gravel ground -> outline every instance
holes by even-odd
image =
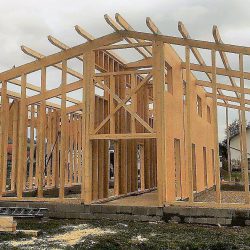
[[[221,194],[222,203],[244,203],[244,192],[240,191],[222,191]],[[202,202],[214,202],[216,201],[215,196],[215,192],[216,191],[212,190],[200,195],[195,200],[195,201]]]

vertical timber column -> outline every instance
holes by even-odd
[[[84,54],[84,66],[83,73],[84,71],[83,84],[83,108],[82,106],[83,114],[82,138],[83,152],[83,162],[84,162],[82,174],[82,180],[81,199],[84,204],[90,204],[92,200],[92,142],[90,138],[90,134],[91,134],[94,128],[94,113],[95,91],[95,87],[93,79],[94,72],[95,68],[94,53],[92,50]]]
[[[191,97],[192,93],[191,92],[191,83],[190,79],[191,75],[190,68],[190,47],[186,46],[185,48],[186,72],[186,111],[187,115],[186,142],[187,163],[188,175],[188,184],[189,202],[193,202],[194,201],[193,192],[193,175],[192,160],[192,156],[191,127]]]
[[[18,115],[19,101],[15,101],[14,106],[13,124],[13,135],[12,152],[12,161],[11,178],[11,191],[17,190],[16,189],[16,180],[17,172],[16,174],[17,169],[17,165],[18,141]]]
[[[66,160],[66,145],[67,129],[66,125],[67,121],[66,108],[66,88],[65,90],[67,79],[67,61],[63,59],[62,64],[62,80],[61,85],[62,89],[61,102],[61,141],[60,160],[60,182],[59,197],[60,199],[64,199],[64,192],[65,180]]]
[[[157,141],[157,178],[158,200],[159,206],[162,206],[167,199],[166,195],[166,187],[165,183],[167,178],[166,177],[166,159],[165,161],[166,153],[165,119],[165,100],[164,102],[165,96],[165,71],[164,48],[164,43],[158,41],[153,43],[153,78],[154,84],[153,82],[154,87],[153,91],[154,91],[153,95],[154,101],[154,114],[155,118],[154,123],[154,128],[156,133]]]
[[[38,152],[39,156],[38,171],[38,198],[43,197],[43,189],[44,179],[43,181],[44,176],[45,160],[45,133],[46,113],[46,102],[45,98],[46,86],[46,69],[44,66],[41,70],[41,92],[42,98],[40,106],[39,120],[38,129],[38,140],[39,148]]]
[[[3,168],[2,177],[2,192],[6,192],[6,187],[7,169],[7,160],[8,155],[7,151],[8,143],[9,122],[9,99],[7,95],[7,82],[6,84],[6,94],[5,92],[3,96],[2,94],[2,104],[3,106],[2,119],[4,119],[2,125],[3,123],[2,142],[2,160],[1,164]]]
[[[30,124],[30,159],[29,176],[29,189],[32,189],[33,185],[33,174],[34,158],[34,115],[35,111],[34,109],[34,105],[31,105],[31,109]]]
[[[249,183],[248,168],[247,149],[247,142],[246,125],[245,106],[245,102],[244,83],[244,79],[243,60],[243,55],[241,54],[239,54],[239,60],[240,78],[241,98],[240,97],[241,113],[241,124],[242,134],[241,132],[242,140],[242,153],[243,151],[242,163],[244,170],[244,177],[245,195],[245,203],[249,204]]]
[[[213,122],[214,140],[214,144],[215,150],[214,148],[215,164],[215,170],[216,190],[216,201],[217,203],[221,203],[221,199],[220,180],[220,173],[219,158],[219,154],[218,135],[218,130],[217,111],[217,92],[216,65],[216,51],[214,50],[211,51],[212,63],[212,88],[213,108]]]
[[[2,196],[2,193],[5,192],[6,180],[4,180],[4,175],[6,166],[5,161],[6,157],[5,154],[7,153],[4,144],[5,146],[6,130],[8,131],[8,127],[6,127],[6,103],[8,99],[7,96],[7,81],[2,81],[1,98],[1,154],[0,179],[0,196]]]
[[[25,117],[26,111],[26,75],[23,74],[21,77],[21,93],[20,110],[19,117],[20,115],[19,126],[18,142],[19,140],[18,147],[18,151],[17,172],[17,196],[19,199],[22,198],[23,186],[23,182],[24,178],[23,177],[24,173],[23,172],[25,168],[26,160],[26,156],[24,156],[25,149],[24,148],[26,137],[26,115]]]
[[[229,180],[231,183],[231,159],[230,144],[230,139],[229,124],[228,108],[227,106],[226,109],[226,123],[227,139],[227,154],[228,170]]]

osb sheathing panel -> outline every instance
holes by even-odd
[[[166,196],[171,200],[175,200],[175,174],[175,165],[174,142],[175,138],[180,140],[181,172],[181,194],[182,198],[188,197],[188,173],[185,155],[185,146],[184,131],[186,129],[186,111],[183,116],[183,83],[181,66],[181,60],[172,47],[165,43],[165,56],[166,62],[172,67],[172,81],[173,89],[172,93],[165,91],[166,114],[167,112],[166,121],[166,138],[167,142],[166,151],[166,169],[167,167],[166,180],[167,185]],[[207,120],[207,105],[209,105],[211,110],[211,116],[212,114],[212,99],[205,96],[205,92],[203,88],[195,85],[195,78],[191,76],[192,93],[191,104],[191,140],[196,146],[196,170],[197,175],[196,180],[197,191],[199,192],[205,190],[204,175],[204,170],[203,147],[206,147],[207,157],[207,176],[208,188],[213,186],[213,169],[211,149],[214,149],[213,129],[212,125]],[[197,114],[196,101],[197,94],[199,95],[202,101],[202,118]],[[183,75],[185,77],[185,72],[184,70]]]

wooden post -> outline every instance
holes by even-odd
[[[39,160],[37,169],[38,171],[38,196],[39,198],[43,197],[43,186],[44,182],[45,156],[45,134],[46,114],[46,104],[45,95],[44,97],[46,90],[46,69],[44,66],[41,70],[41,94],[43,95],[43,99],[41,100],[39,116],[38,133],[38,140],[39,148],[38,152],[39,156]]]
[[[60,157],[60,182],[59,197],[61,200],[64,199],[65,178],[66,160],[66,136],[67,138],[66,129],[67,116],[66,113],[66,93],[65,89],[67,82],[67,61],[63,59],[62,64],[62,80],[61,85],[62,89],[61,102],[61,138]]]
[[[90,204],[92,200],[92,142],[90,138],[90,135],[94,127],[94,114],[93,109],[94,105],[95,87],[93,79],[94,69],[95,71],[94,52],[89,50],[84,56],[84,67],[83,90],[83,108],[82,106],[83,114],[82,140],[83,150],[84,148],[83,159],[84,163],[82,175],[83,181],[82,179],[81,199],[84,204]]]
[[[7,82],[3,81],[2,86],[2,97],[1,95],[2,101],[2,111],[1,115],[2,123],[2,142],[1,140],[2,146],[2,157],[1,161],[2,169],[2,176],[1,174],[2,182],[2,192],[6,192],[6,188],[7,168],[7,158],[8,154],[7,152],[8,142],[9,122],[9,99],[7,96]]]
[[[23,172],[25,168],[26,160],[25,151],[24,147],[26,138],[27,137],[26,130],[26,75],[23,74],[21,77],[21,91],[20,112],[19,128],[18,141],[19,139],[18,148],[18,157],[17,178],[17,196],[20,200],[22,198],[23,186],[23,182],[24,178],[23,177],[24,173]]]
[[[243,55],[241,54],[239,54],[239,59],[240,79],[240,83],[241,93],[240,104],[242,109],[241,110],[241,116],[242,140],[242,153],[243,151],[242,163],[244,170],[244,176],[245,196],[245,203],[249,204],[250,200],[249,199],[249,183],[248,168],[247,149],[247,140],[246,125],[245,106],[245,97],[244,82],[244,78],[243,59]]]
[[[30,160],[29,177],[29,189],[32,189],[33,185],[33,174],[34,158],[34,105],[31,105],[31,109],[30,124]]]
[[[6,165],[5,160],[6,162],[6,156],[7,150],[5,141],[6,139],[6,133],[8,130],[8,124],[6,127],[6,113],[7,115],[6,109],[8,108],[7,103],[8,98],[7,97],[7,81],[2,81],[1,98],[1,145],[0,150],[1,148],[1,157],[0,176],[0,196],[2,196],[2,193],[5,192],[6,186],[6,181],[4,177],[6,170]]]
[[[17,169],[17,165],[18,141],[18,120],[19,102],[17,101],[15,101],[14,106],[13,123],[13,136],[12,153],[12,162],[11,179],[11,191],[17,190],[16,189],[16,183]]]
[[[186,106],[187,120],[186,127],[186,131],[185,135],[186,139],[186,146],[187,162],[188,176],[187,181],[188,179],[188,185],[189,201],[192,203],[194,200],[193,194],[193,190],[194,186],[193,181],[192,152],[191,131],[191,113],[192,115],[191,108],[191,100],[192,90],[191,85],[190,58],[190,47],[186,46],[185,48],[186,60],[186,100],[185,98]]]
[[[153,78],[154,84],[153,91],[154,91],[153,95],[154,101],[154,128],[156,133],[157,139],[157,176],[158,202],[159,206],[163,205],[165,201],[168,201],[168,197],[166,197],[166,185],[165,185],[167,177],[166,175],[167,171],[165,171],[166,165],[166,161],[165,159],[166,155],[166,151],[165,118],[165,101],[164,103],[165,95],[165,71],[164,48],[164,43],[158,41],[153,43]]]
[[[230,135],[229,126],[228,107],[226,107],[226,123],[227,139],[227,154],[228,170],[229,180],[231,183],[231,158],[230,143]]]
[[[214,50],[211,51],[212,63],[212,88],[213,108],[213,121],[214,141],[214,148],[215,146],[214,152],[215,160],[215,164],[216,192],[216,201],[217,203],[221,203],[221,199],[220,180],[220,174],[219,155],[218,135],[218,130],[217,111],[217,91],[216,72],[216,51]]]

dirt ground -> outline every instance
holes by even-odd
[[[15,235],[4,234],[0,234],[0,249],[55,249],[141,249],[184,249],[208,249],[214,250],[221,249],[250,249],[250,227],[210,227],[182,224],[168,224],[164,222],[132,222],[120,221],[120,222],[104,220],[97,221],[69,220],[18,220],[18,229],[39,229],[44,233],[40,236],[36,237],[29,237],[19,233]]]

